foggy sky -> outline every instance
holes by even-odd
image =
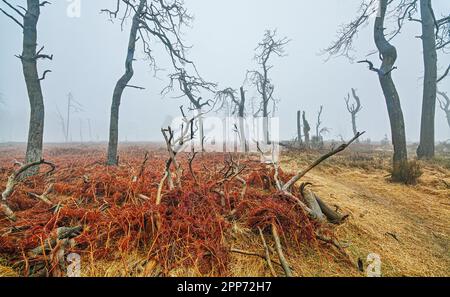
[[[356,88],[364,107],[357,119],[359,130],[366,130],[368,139],[381,140],[386,133],[390,138],[390,129],[386,107],[377,76],[363,65],[353,64],[344,58],[334,58],[325,63],[326,56],[319,54],[335,37],[338,26],[354,17],[360,0],[282,0],[186,0],[186,7],[195,18],[191,28],[185,28],[184,41],[192,46],[187,55],[195,62],[200,73],[206,80],[218,83],[220,89],[228,87],[239,88],[244,80],[246,71],[257,67],[253,59],[255,47],[262,38],[265,29],[277,29],[280,37],[287,36],[291,41],[286,48],[287,57],[273,59],[271,74],[275,88],[275,97],[280,100],[277,113],[280,118],[281,139],[295,138],[296,109],[305,110],[312,128],[314,127],[319,106],[324,104],[323,125],[331,129],[325,138],[351,137],[351,117],[346,109],[344,98],[351,88]],[[38,43],[45,46],[45,52],[54,55],[53,61],[39,61],[38,66],[40,73],[47,69],[53,70],[42,83],[46,109],[45,142],[63,141],[63,134],[58,123],[57,106],[63,113],[69,91],[83,106],[84,111],[73,114],[71,136],[73,141],[80,141],[80,124],[84,140],[107,140],[111,97],[116,80],[123,74],[129,29],[129,21],[122,33],[119,22],[111,23],[106,15],[98,13],[103,8],[114,8],[115,0],[81,0],[81,18],[68,18],[66,11],[68,2],[59,0],[42,8],[38,29]],[[189,105],[186,98],[177,99],[161,96],[160,92],[168,84],[167,71],[158,72],[156,78],[144,58],[139,44],[136,53],[135,74],[130,84],[146,87],[144,91],[127,88],[122,98],[119,134],[120,141],[139,141],[162,140],[160,128],[167,116],[178,116],[180,104]],[[22,33],[20,28],[4,15],[0,15],[0,90],[4,103],[0,105],[0,141],[26,141],[28,125],[29,105],[20,60],[13,56],[22,51]],[[397,70],[392,74],[400,95],[406,126],[407,141],[415,141],[419,139],[423,67],[421,43],[417,37],[421,32],[420,24],[410,21],[393,43],[398,49]],[[373,20],[360,34],[355,46],[355,57],[365,59],[366,54],[374,49],[372,34]],[[450,139],[450,132],[443,112],[437,107],[436,120],[436,140]],[[154,43],[154,50],[159,68],[170,69],[169,60],[160,43]],[[450,11],[450,0],[433,0],[433,6],[438,17]],[[440,53],[438,57],[440,75],[450,62],[450,55],[445,56]],[[439,84],[440,90],[450,92],[449,78]],[[88,118],[92,127],[92,137],[88,136]],[[247,87],[249,97],[256,95],[256,91]],[[10,2],[24,5],[24,0]],[[378,63],[376,56],[371,56],[372,60]]]

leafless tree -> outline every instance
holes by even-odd
[[[323,138],[322,134],[327,132],[330,130],[329,129],[325,127],[321,128],[322,124],[322,119],[321,119],[323,111],[323,106],[321,105],[317,114],[316,130],[316,134],[313,138],[313,143],[317,148],[321,148],[323,145]]]
[[[424,82],[421,123],[420,142],[417,152],[418,158],[430,158],[434,156],[435,131],[434,124],[436,100],[436,83],[444,79],[448,74],[450,70],[450,64],[442,75],[438,77],[437,72],[437,50],[444,52],[450,47],[450,16],[448,13],[438,20],[433,9],[431,0],[393,0],[388,2],[389,8],[385,13],[384,18],[392,21],[396,24],[396,28],[385,34],[388,43],[400,33],[406,21],[421,23],[422,29],[422,35],[418,37],[422,40],[424,65]],[[342,26],[338,38],[326,51],[332,55],[343,55],[352,58],[351,53],[353,50],[353,42],[361,28],[368,23],[370,17],[377,12],[377,4],[378,0],[363,0],[356,19],[348,24]],[[420,6],[420,16],[416,16],[419,12]]]
[[[192,62],[186,59],[185,54],[186,45],[183,42],[180,35],[181,28],[190,23],[191,17],[185,9],[183,0],[117,0],[115,10],[102,9],[102,12],[108,13],[111,19],[116,19],[121,11],[122,13],[122,25],[126,19],[132,15],[132,22],[130,30],[129,39],[125,64],[125,73],[121,76],[116,85],[113,94],[111,109],[109,140],[107,162],[108,165],[118,165],[118,132],[119,108],[123,92],[127,87],[132,88],[142,89],[144,88],[128,84],[134,75],[133,64],[137,42],[141,42],[146,58],[150,61],[150,65],[156,69],[155,59],[152,50],[152,42],[157,41],[161,42],[169,56],[172,63],[175,69],[180,70],[185,64],[192,64]]]
[[[261,96],[261,101],[260,110],[262,111],[264,140],[268,144],[270,141],[268,126],[268,119],[270,115],[268,108],[270,102],[275,100],[273,96],[274,90],[274,86],[269,76],[269,72],[274,67],[270,63],[270,59],[274,56],[282,57],[285,56],[285,47],[290,41],[286,37],[278,39],[276,30],[266,30],[263,39],[255,49],[256,53],[254,58],[261,69],[257,70],[248,71],[247,76],[251,83],[256,86],[257,91]]]
[[[443,79],[448,74],[448,70],[439,79],[437,72],[437,50],[442,50],[450,45],[450,14],[440,20],[436,19],[431,0],[420,0],[421,20],[411,19],[421,23],[422,29],[422,34],[419,39],[422,39],[424,67],[424,80],[423,95],[421,123],[420,142],[417,152],[418,158],[430,158],[434,157],[435,147],[435,113],[436,99],[437,83]],[[417,3],[418,0],[412,1],[412,3]]]
[[[440,107],[442,111],[446,114],[447,122],[450,129],[450,99],[446,92],[442,92],[438,90],[437,93],[443,98],[438,98]]]
[[[228,88],[221,90],[216,93],[216,100],[222,102],[222,106],[224,105],[231,106],[231,114],[237,117],[239,125],[236,130],[239,135],[241,149],[246,152],[249,150],[249,146],[248,141],[246,134],[245,117],[245,108],[246,100],[244,88],[242,85],[239,90],[240,95],[238,100],[237,90],[232,88]]]
[[[373,63],[369,60],[359,61],[359,63],[367,63],[370,70],[377,74],[384,94],[390,120],[392,139],[394,150],[392,177],[393,181],[406,181],[409,170],[407,155],[405,129],[404,119],[399,96],[392,78],[392,71],[397,68],[394,66],[397,58],[397,52],[395,47],[390,43],[385,34],[385,23],[388,7],[393,3],[386,0],[379,0],[379,4],[378,9],[372,8],[377,1],[371,0],[369,1],[363,1],[361,12],[357,19],[362,21],[354,22],[344,26],[337,40],[327,49],[331,55],[342,55],[347,56],[352,48],[353,40],[361,27],[367,23],[371,15],[377,13],[375,20],[374,31],[374,39],[382,64],[380,68],[375,68]],[[390,35],[395,36],[396,32]]]
[[[196,118],[199,128],[199,135],[202,151],[205,151],[204,144],[205,138],[203,126],[203,115],[211,111],[214,107],[216,103],[216,98],[212,99],[203,99],[200,92],[205,91],[209,93],[215,93],[216,84],[211,82],[204,81],[198,74],[192,75],[188,74],[185,69],[181,69],[177,72],[170,75],[170,84],[161,92],[164,94],[174,90],[176,84],[182,95],[178,97],[186,96],[191,104],[189,109],[196,112],[198,116]]]
[[[354,99],[355,103],[350,103],[350,94],[347,94],[347,97],[345,98],[346,106],[348,111],[351,115],[353,133],[354,133],[355,136],[358,132],[356,123],[356,119],[357,113],[359,113],[362,109],[359,96],[357,96],[356,91],[353,87],[352,90],[352,95]],[[359,139],[357,139],[356,142],[359,142]]]
[[[26,155],[26,163],[31,163],[39,161],[42,157],[43,145],[44,117],[45,115],[43,97],[41,86],[41,81],[45,79],[50,70],[45,70],[40,77],[38,73],[37,64],[38,59],[53,59],[53,55],[43,54],[44,46],[37,50],[37,26],[40,15],[40,8],[51,2],[45,1],[41,2],[38,0],[27,0],[27,4],[26,8],[21,6],[14,6],[9,1],[1,0],[8,7],[0,10],[3,14],[20,26],[23,32],[23,49],[22,54],[16,56],[21,60],[31,110],[30,117]],[[28,169],[27,174],[34,174],[38,171],[38,167],[33,167]],[[11,13],[6,10],[10,9]]]
[[[301,112],[299,109],[297,112],[297,142],[301,145],[303,143],[302,136],[302,125]]]
[[[304,110],[302,115],[303,125],[303,129],[305,141],[305,145],[308,147],[310,144],[310,126],[306,118],[305,112]]]
[[[65,139],[65,143],[69,141],[71,137],[70,134],[70,124],[71,114],[73,113],[82,112],[83,108],[82,104],[75,100],[71,92],[69,92],[67,98],[66,117],[65,119],[57,106],[57,113],[61,127],[62,127],[63,134]]]

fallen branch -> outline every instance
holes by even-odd
[[[319,205],[323,213],[326,217],[329,222],[337,225],[341,224],[347,219],[349,215],[348,214],[344,215],[342,215],[338,213],[332,209],[319,197],[315,194],[314,193],[315,198]]]
[[[52,192],[54,184],[53,183],[48,186],[47,187],[42,195],[39,195],[35,193],[30,192],[29,195],[33,196],[33,197],[37,198],[47,204],[51,206],[53,206],[53,203],[51,202],[47,196],[48,196],[48,194]]]
[[[56,232],[56,236],[52,238],[48,238],[45,242],[45,244],[41,246],[39,246],[31,250],[29,253],[30,256],[36,256],[52,250],[55,246],[59,240],[67,239],[71,239],[77,236],[82,232],[83,228],[82,226],[77,226],[73,227],[61,227],[57,228]]]
[[[293,276],[289,265],[283,253],[281,244],[280,237],[279,237],[276,225],[273,223],[272,222],[271,229],[272,233],[273,237],[274,237],[276,250],[283,268],[287,277],[291,277]]]
[[[344,150],[357,139],[366,132],[358,132],[350,141],[341,145],[337,148],[324,155],[320,157],[305,169],[299,172],[293,177],[284,185],[282,189],[287,192],[294,184],[311,170],[318,165],[330,157]]]
[[[33,167],[38,166],[43,164],[47,165],[51,167],[51,170],[46,173],[49,174],[55,170],[55,165],[42,159],[42,160],[31,163],[30,163],[23,165],[17,170],[12,174],[9,176],[6,187],[2,194],[2,200],[6,202],[7,199],[12,193],[15,187],[20,181],[20,179],[21,175],[29,169]]]
[[[265,255],[254,252],[242,250],[234,248],[231,248],[230,251],[231,252],[246,255],[252,256],[256,256],[262,258],[262,259],[266,259],[266,257]],[[273,263],[281,267],[282,267],[282,264],[280,262],[273,260],[271,260]]]
[[[265,258],[268,266],[271,272],[272,276],[277,277],[277,275],[272,265],[270,256],[269,249],[266,242],[262,231],[260,227],[258,227],[258,229],[260,236],[261,240],[262,240],[265,252]]]
[[[313,218],[319,221],[324,221],[327,219],[326,218],[317,200],[315,194],[310,190],[305,188],[308,184],[303,183],[300,189],[301,189],[301,193],[309,208],[311,209]]]

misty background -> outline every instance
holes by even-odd
[[[185,6],[194,17],[191,28],[183,29],[186,44],[192,45],[187,56],[195,62],[201,76],[206,80],[218,83],[218,89],[239,88],[245,79],[246,71],[258,67],[253,59],[255,46],[262,40],[265,29],[277,29],[278,37],[287,36],[291,41],[286,47],[287,57],[272,59],[271,77],[275,86],[274,96],[280,100],[276,114],[280,119],[280,138],[289,139],[296,137],[296,110],[304,110],[313,130],[320,105],[324,105],[323,126],[330,128],[330,132],[324,135],[325,139],[353,136],[350,115],[346,109],[344,98],[352,87],[357,89],[363,108],[357,119],[358,129],[367,131],[366,139],[380,140],[387,134],[390,139],[390,128],[385,102],[377,76],[364,65],[352,63],[347,58],[334,58],[325,63],[327,55],[319,55],[334,39],[339,25],[355,17],[360,0],[322,0],[312,1],[284,0],[280,1],[260,0],[186,0]],[[52,70],[42,82],[46,111],[44,142],[63,142],[64,136],[59,121],[57,109],[65,116],[68,92],[83,106],[82,111],[72,114],[70,137],[73,141],[89,141],[107,141],[108,135],[110,106],[114,85],[123,72],[131,20],[127,21],[122,32],[119,19],[111,23],[107,14],[99,14],[102,8],[115,9],[115,0],[81,0],[81,16],[72,18],[67,16],[68,1],[59,0],[42,8],[38,28],[38,47],[44,45],[46,53],[55,55],[53,61],[38,61],[39,74],[48,69]],[[163,139],[159,129],[169,117],[179,116],[179,105],[189,106],[187,98],[171,98],[179,93],[163,96],[159,93],[169,83],[170,63],[161,43],[155,43],[153,47],[158,67],[164,69],[155,74],[144,57],[138,42],[134,66],[135,74],[130,84],[145,87],[145,90],[126,88],[121,102],[119,137],[120,141],[158,141]],[[27,141],[29,106],[20,60],[14,56],[22,51],[22,30],[5,16],[0,15],[0,142]],[[419,138],[422,97],[423,62],[421,40],[415,37],[421,35],[420,23],[407,22],[402,32],[393,42],[398,52],[397,68],[392,77],[398,88],[405,119],[407,140],[414,143]],[[360,34],[355,46],[355,57],[363,59],[374,49],[373,20]],[[436,106],[436,141],[450,140],[450,132],[443,112]],[[437,18],[450,11],[450,0],[433,1]],[[438,76],[450,64],[450,56],[438,53]],[[450,92],[450,83],[447,77],[438,86],[440,90]],[[257,94],[255,89],[246,86],[248,100]],[[374,55],[369,58],[379,65],[378,57]],[[205,94],[205,98],[212,98],[213,94]],[[25,1],[10,1],[19,4]]]

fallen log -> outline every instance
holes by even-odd
[[[300,171],[294,176],[284,185],[282,189],[287,192],[294,184],[311,170],[318,165],[330,157],[344,150],[352,143],[357,140],[360,136],[364,134],[366,132],[358,132],[350,141],[341,145],[337,148],[323,155],[317,159],[305,169],[301,171]]]
[[[273,237],[274,237],[276,250],[283,268],[287,277],[292,277],[292,270],[291,272],[290,266],[287,261],[282,250],[282,247],[279,235],[278,236],[277,226],[273,223],[272,222],[271,229],[272,233]]]
[[[30,256],[36,256],[52,250],[56,245],[59,240],[70,239],[71,239],[77,236],[82,232],[83,228],[82,226],[77,226],[73,227],[63,227],[57,228],[56,232],[56,236],[49,238],[45,240],[45,244],[37,247],[31,250],[29,253]]]
[[[337,224],[337,225],[341,224],[347,219],[349,215],[348,214],[342,215],[333,210],[319,197],[315,194],[314,193],[315,198],[323,213],[326,217],[329,222],[333,224]]]

